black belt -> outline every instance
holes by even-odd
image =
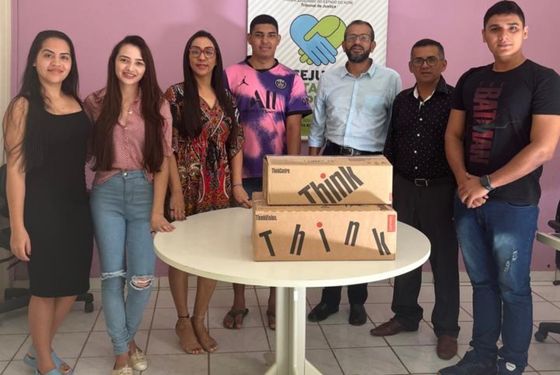
[[[345,146],[341,146],[328,140],[327,140],[325,148],[329,148],[332,153],[342,155],[349,156],[372,155],[381,155],[383,152],[376,152],[359,150],[351,147]]]
[[[412,183],[418,187],[425,187],[441,185],[448,185],[455,184],[455,180],[453,177],[449,176],[438,178],[429,179],[425,178],[408,178],[401,175],[397,175],[400,177]]]

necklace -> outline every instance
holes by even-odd
[[[133,111],[129,105],[128,109],[124,110],[126,109],[124,107],[122,107],[120,116],[119,117],[118,122],[123,128],[127,127],[127,124],[128,116],[132,114],[133,112]]]

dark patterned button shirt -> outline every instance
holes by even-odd
[[[452,176],[451,171],[447,162],[444,149],[444,137],[452,102],[454,88],[446,83],[442,76],[435,90],[430,97],[422,101],[415,87],[404,90],[394,99],[391,122],[384,150],[385,155],[393,165],[394,172],[410,180],[417,178],[431,179]]]

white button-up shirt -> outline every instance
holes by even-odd
[[[393,100],[401,90],[402,84],[399,74],[392,69],[373,64],[369,70],[357,77],[349,73],[345,66],[335,67],[322,74],[314,104],[313,119],[308,140],[310,147],[322,147],[326,139],[341,146],[351,147],[362,151],[379,152],[383,150],[391,115]]]

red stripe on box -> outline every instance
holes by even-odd
[[[387,231],[390,232],[395,232],[396,230],[396,215],[388,215],[387,220],[388,220],[387,225]]]

